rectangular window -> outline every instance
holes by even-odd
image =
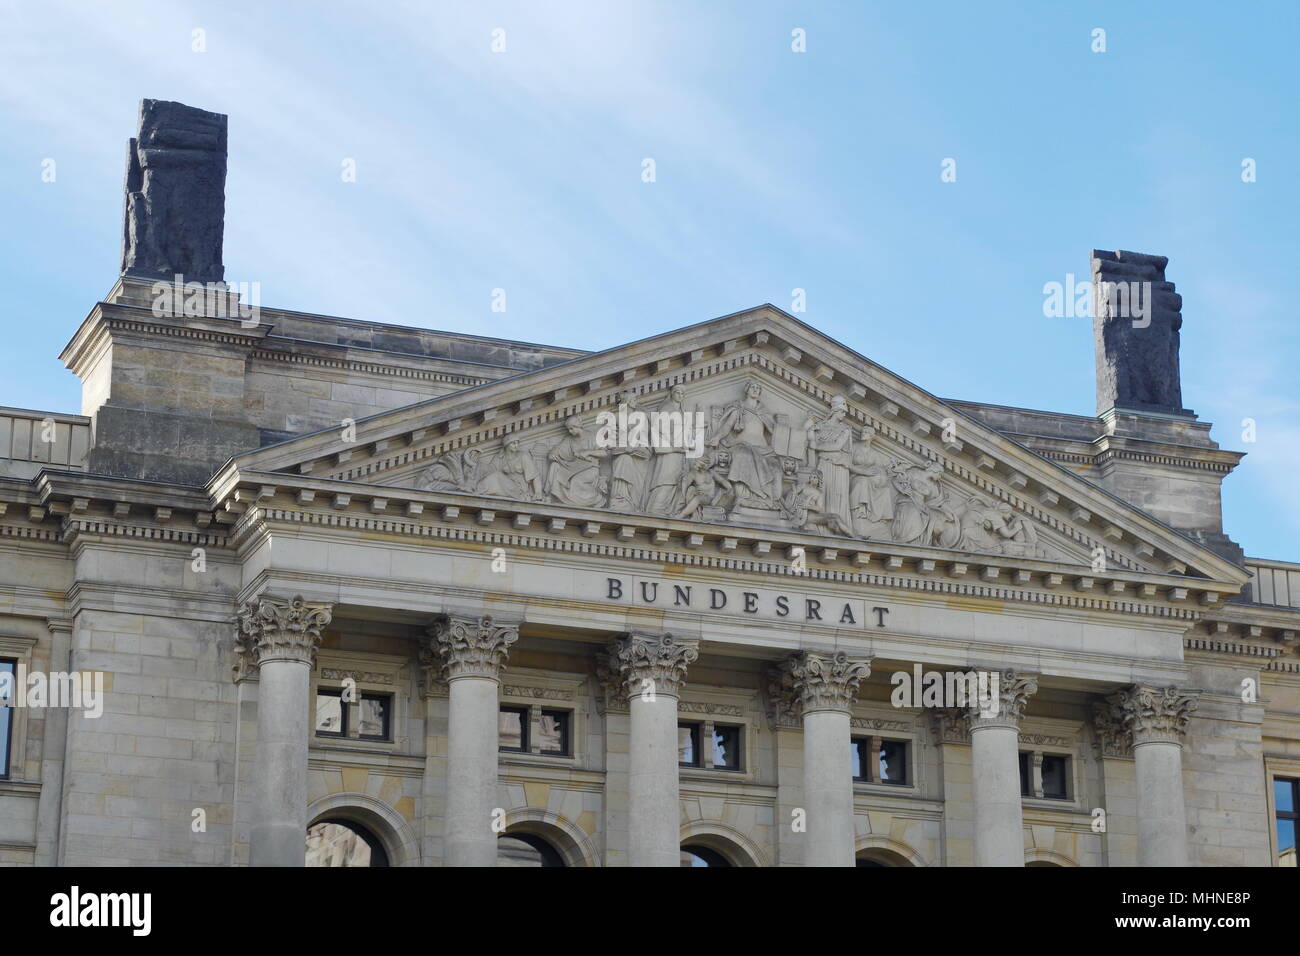
[[[342,699],[342,691],[338,689],[318,689],[316,697],[315,733],[319,736],[334,737],[345,737],[347,732],[347,708]]]
[[[1296,841],[1297,821],[1300,817],[1300,779],[1273,778],[1276,821],[1277,850],[1278,856],[1276,866],[1294,867],[1298,864],[1296,858],[1297,846]]]
[[[679,765],[689,767],[697,767],[701,765],[700,744],[700,724],[678,724]]]
[[[855,781],[867,782],[869,778],[867,771],[870,759],[870,738],[853,738],[851,742],[852,746],[851,752],[852,758],[852,776]]]
[[[1042,797],[1050,799],[1069,799],[1069,758],[1062,755],[1043,754],[1041,768],[1042,782]]]
[[[510,752],[527,752],[529,745],[528,729],[529,725],[529,709],[520,707],[501,707],[499,714],[499,750]]]
[[[12,733],[13,713],[9,705],[9,696],[16,696],[18,689],[13,685],[16,678],[16,660],[4,659],[0,661],[0,674],[8,675],[0,678],[0,683],[6,691],[6,699],[0,701],[0,779],[9,779],[11,766]]]
[[[1027,797],[1032,796],[1032,783],[1030,771],[1030,762],[1031,754],[1027,752],[1019,752],[1019,766],[1020,788],[1021,795]]]
[[[364,739],[385,741],[390,739],[391,695],[362,694],[360,699],[358,729],[358,736]]]
[[[713,764],[714,769],[720,769],[737,771],[741,769],[741,758],[740,754],[741,740],[741,728],[737,726],[723,726],[715,725],[712,732]]]
[[[894,740],[877,737],[853,738],[851,756],[854,781],[901,786],[909,785],[909,758],[910,742],[902,740]]]
[[[884,784],[907,785],[907,743],[903,741],[887,740],[881,740],[879,758],[879,782]]]
[[[566,756],[571,754],[570,744],[571,728],[571,711],[542,710],[538,728],[538,736],[539,752],[543,754]]]

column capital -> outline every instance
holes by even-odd
[[[236,682],[250,677],[263,664],[269,661],[296,661],[314,667],[322,630],[332,620],[332,603],[307,602],[300,594],[287,601],[264,595],[246,602],[238,611],[234,670]]]
[[[988,701],[973,703],[964,711],[971,731],[993,727],[1011,728],[1018,731],[1028,699],[1038,690],[1037,676],[1008,669],[993,673],[996,678],[995,696]],[[993,704],[986,709],[986,704]]]
[[[930,711],[931,727],[936,744],[953,744],[970,746],[970,727],[968,719],[968,712],[965,708],[948,707],[944,708],[935,708]]]
[[[817,711],[850,712],[861,681],[870,675],[870,659],[849,657],[845,651],[827,655],[802,650],[770,668],[768,682],[769,714],[775,726],[791,726],[795,718]]]
[[[462,677],[478,677],[496,680],[504,669],[509,647],[519,639],[518,624],[501,622],[488,615],[479,616],[444,614],[437,617],[429,627],[420,658],[425,671],[426,694],[432,693],[438,679],[449,681]]]
[[[1122,688],[1113,694],[1094,704],[1094,725],[1104,756],[1128,756],[1136,745],[1153,742],[1182,743],[1191,714],[1197,708],[1198,694],[1175,687],[1163,687],[1146,684],[1134,684]]]
[[[603,663],[607,686],[618,692],[609,696],[627,699],[653,689],[654,693],[674,697],[679,696],[688,665],[698,659],[698,646],[693,642],[680,641],[667,633],[628,632],[618,636]]]

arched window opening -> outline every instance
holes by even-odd
[[[350,820],[334,818],[319,821],[308,828],[306,836],[306,867],[389,867],[388,856],[381,842],[372,832]]]
[[[860,851],[856,856],[855,863],[857,867],[903,867],[912,866],[911,862],[901,855],[886,849],[878,848],[871,848]]]
[[[498,837],[497,866],[520,867],[564,867],[565,863],[562,856],[549,842],[533,834],[520,832],[507,832]]]
[[[681,847],[680,862],[681,867],[729,867],[733,864],[720,853],[708,847],[697,844],[686,844]]]

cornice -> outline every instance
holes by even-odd
[[[1190,652],[1221,657],[1274,659],[1282,656],[1300,654],[1300,610],[1238,603],[1227,603],[1206,613],[1196,630],[1188,634],[1183,641]]]
[[[306,354],[300,351],[290,351],[287,346],[301,344],[297,340],[285,339],[285,350],[263,347],[252,350],[251,357],[255,360],[279,364],[334,369],[371,375],[452,384],[462,388],[475,386],[494,380],[490,377],[459,374],[436,369],[423,369],[410,366],[366,361],[344,356],[334,357]],[[339,345],[328,343],[310,342],[312,348],[335,349],[342,352],[355,350],[355,346]],[[434,357],[412,356],[412,358],[432,363],[450,362],[455,361]]]
[[[717,571],[741,571],[750,574],[779,576],[783,579],[892,588],[988,600],[1137,614],[1196,622],[1201,611],[1166,595],[1164,605],[1157,596],[1152,602],[1124,601],[1109,597],[1086,597],[1064,591],[1034,591],[1025,587],[1002,587],[959,580],[942,580],[927,576],[810,566],[801,575],[791,570],[789,562],[733,557],[690,551],[677,551],[576,537],[477,528],[459,517],[448,523],[418,523],[398,518],[372,518],[362,515],[331,514],[327,512],[271,509],[248,515],[231,544],[236,544],[259,523],[291,523],[310,528],[344,528],[357,531],[389,533],[490,546],[507,545],[513,548],[595,555],[605,558],[630,559],[648,564],[706,568]],[[976,576],[974,563],[962,575]],[[952,575],[950,568],[939,574]]]
[[[978,598],[1153,615],[1195,621],[1230,594],[1231,583],[1117,568],[1105,574],[1039,559],[949,552],[938,549],[631,515],[596,513],[570,507],[373,485],[282,473],[242,473],[228,468],[218,499],[190,487],[157,485],[66,473],[40,476],[38,505],[27,505],[26,523],[0,520],[0,535],[68,544],[87,534],[220,548],[238,545],[254,529],[268,522],[514,546],[543,551],[565,551],[672,564],[898,588]],[[807,572],[795,575],[787,558],[793,548],[803,548],[808,560]],[[1020,499],[1042,521],[1053,517]],[[966,481],[981,482],[979,474],[960,472]],[[47,519],[63,517],[57,531]]]
[[[270,332],[271,326],[263,324],[246,328],[237,319],[176,315],[157,316],[148,307],[101,301],[96,303],[59,356],[67,368],[80,376],[83,366],[105,337],[111,338],[115,333],[139,334],[148,336],[187,339],[208,344],[218,344],[250,349]]]

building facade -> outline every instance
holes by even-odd
[[[595,353],[260,308],[254,318],[164,295],[140,241],[110,293],[92,308],[60,358],[84,382],[81,415],[0,409],[0,668],[12,673],[0,785],[0,861],[16,865],[870,865],[1291,866],[1300,774],[1300,565],[1246,557],[1222,529],[1219,485],[1243,456],[1220,448],[1182,400],[1177,373],[1178,301],[1159,257],[1093,253],[1097,282],[1137,277],[1157,290],[1146,325],[1098,310],[1098,414],[1095,418],[940,399],[770,305]]]

